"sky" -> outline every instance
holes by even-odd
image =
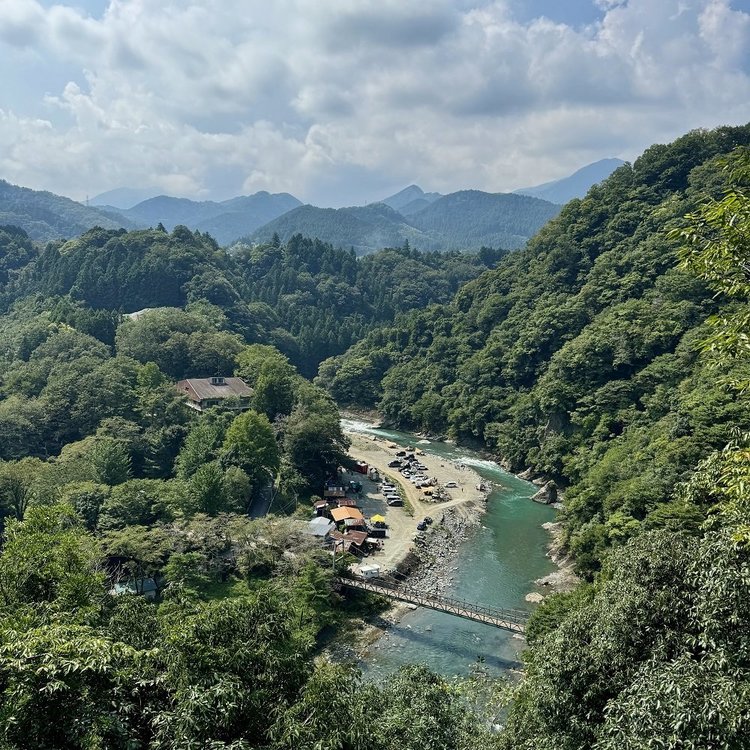
[[[412,183],[444,193],[469,187],[498,193],[566,176],[587,163],[610,156],[631,160],[654,142],[668,142],[693,128],[750,123],[750,0],[72,0],[0,0],[0,178],[28,187],[48,190],[80,200],[117,187],[135,187],[188,198],[217,200],[258,191],[286,192],[320,206],[355,205],[382,198]]]

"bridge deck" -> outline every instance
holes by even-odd
[[[517,633],[524,633],[528,613],[521,610],[494,608],[480,604],[443,596],[426,594],[402,585],[397,586],[381,580],[373,581],[339,577],[337,582],[345,587],[372,592],[396,600],[447,613],[470,620],[480,622]]]

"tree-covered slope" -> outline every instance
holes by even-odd
[[[471,190],[440,197],[422,207],[414,206],[412,201],[407,201],[408,216],[403,215],[384,203],[337,209],[324,209],[311,206],[301,206],[262,227],[249,237],[249,241],[269,241],[275,234],[285,241],[297,233],[318,238],[337,247],[352,248],[359,254],[365,254],[383,247],[401,246],[406,242],[421,251],[446,251],[451,250],[478,251],[482,246],[502,247],[508,249],[518,248],[546,222],[559,211],[559,207],[538,199],[510,194],[491,194]],[[407,197],[414,192],[407,189]]]
[[[441,237],[446,249],[475,248],[482,245],[511,248],[520,247],[541,227],[559,212],[559,208],[546,201],[519,195],[486,193],[478,190],[465,190],[443,196],[421,210],[409,216],[409,223],[420,230]]]
[[[666,750],[747,748],[750,734],[750,526],[750,445],[739,407],[731,418],[739,430],[731,441],[699,463],[688,480],[675,486],[671,500],[648,515],[641,528],[618,522],[620,536],[632,538],[611,553],[594,581],[570,593],[548,597],[534,614],[527,629],[526,676],[517,689],[498,746],[504,750],[548,748],[592,748],[596,750],[659,748]],[[718,315],[708,322],[702,364],[714,378],[712,393],[723,390],[747,408],[750,358],[750,281],[747,270],[750,253],[750,149],[734,153],[727,164],[730,186],[723,198],[705,202],[675,234],[685,243],[679,250],[684,268],[709,284],[723,299]],[[674,438],[686,434],[684,421]]]
[[[384,250],[359,261],[352,252],[334,249],[331,245],[295,236],[286,244],[277,243],[241,249],[230,256],[208,235],[179,226],[170,233],[160,228],[135,231],[92,229],[73,241],[50,243],[38,254],[22,231],[9,228],[0,238],[0,311],[32,295],[48,298],[66,297],[89,308],[118,314],[159,307],[211,306],[227,330],[242,336],[247,342],[265,342],[279,346],[308,377],[314,375],[321,360],[344,351],[375,326],[392,320],[398,312],[449,300],[461,285],[496,263],[503,253],[487,249],[476,255],[423,253],[404,248]]]
[[[106,229],[131,228],[137,225],[120,214],[82,205],[68,198],[44,191],[37,191],[13,185],[0,179],[0,224],[13,225],[24,229],[33,240],[44,241],[74,237],[97,225]]]
[[[750,143],[750,126],[691,133],[670,145],[650,147],[632,166],[623,166],[582,200],[573,200],[521,251],[507,256],[498,267],[463,287],[450,305],[412,312],[398,319],[393,327],[375,331],[343,356],[322,364],[319,378],[340,402],[377,406],[389,423],[479,440],[515,470],[528,467],[570,486],[566,499],[567,536],[581,571],[589,575],[599,566],[604,548],[659,520],[661,503],[667,502],[677,482],[687,477],[700,459],[726,443],[733,428],[750,428],[750,409],[717,384],[717,376],[699,361],[698,345],[705,332],[705,321],[724,304],[701,281],[677,267],[677,241],[668,235],[708,195],[718,195],[727,178],[719,160],[736,146]],[[737,378],[744,365],[736,362]]]

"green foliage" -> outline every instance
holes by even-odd
[[[138,708],[148,702],[148,694],[154,690],[154,681],[149,672],[146,656],[121,642],[115,642],[94,628],[82,625],[53,623],[19,632],[5,626],[0,632],[0,681],[3,687],[0,721],[3,732],[3,745],[10,750],[38,748],[114,748],[124,750],[135,746],[149,724]]]
[[[318,389],[308,384],[300,388],[297,405],[284,426],[284,450],[289,466],[305,480],[311,490],[315,490],[344,461],[350,443],[342,432],[337,408],[330,399]]]
[[[227,429],[222,450],[222,460],[227,465],[235,465],[242,469],[251,480],[256,489],[273,480],[279,467],[279,451],[271,425],[266,416],[249,409],[235,418]]]
[[[747,708],[748,658],[746,592],[749,586],[747,549],[734,543],[729,528],[707,534],[699,541],[672,531],[646,532],[612,557],[606,576],[595,591],[587,590],[550,603],[558,618],[556,625],[547,619],[547,604],[536,617],[533,644],[527,659],[528,670],[505,733],[505,747],[621,747],[710,748],[741,747],[748,724]],[[539,618],[548,624],[539,630]]]
[[[0,226],[0,289],[6,284],[17,276],[19,271],[29,264],[38,255],[27,233],[22,229],[16,226]]]
[[[520,251],[504,257],[495,269],[462,286],[451,303],[412,311],[398,317],[392,326],[372,331],[345,354],[321,363],[318,381],[341,403],[378,408],[386,423],[397,427],[449,434],[460,440],[479,441],[516,470],[529,469],[554,479],[565,489],[566,542],[582,575],[593,578],[609,546],[622,544],[643,528],[664,528],[682,523],[695,534],[702,512],[691,509],[659,511],[700,460],[727,444],[735,428],[750,429],[750,405],[722,386],[723,382],[750,383],[750,362],[737,355],[710,371],[698,350],[703,339],[715,353],[730,342],[736,355],[745,342],[747,293],[744,265],[747,261],[746,156],[731,153],[736,146],[750,144],[750,127],[693,132],[671,144],[650,149],[633,164],[621,167],[582,200],[573,200]],[[679,241],[690,240],[682,266],[677,266]],[[717,287],[718,297],[706,284],[725,278]],[[707,194],[715,199],[702,209]],[[683,216],[692,212],[688,229]]]
[[[124,483],[129,479],[131,472],[131,460],[127,449],[121,441],[112,439],[97,440],[91,450],[90,458],[95,481],[101,484],[112,486]]]
[[[208,585],[210,579],[205,570],[205,557],[196,551],[187,553],[173,553],[164,567],[164,575],[169,586],[192,592],[196,592]]]
[[[71,617],[84,616],[89,609],[97,605],[103,594],[103,577],[99,571],[99,550],[94,540],[83,529],[73,509],[69,506],[61,506],[29,508],[24,521],[10,520],[6,527],[6,540],[0,560],[0,596],[6,606],[19,608],[25,605],[42,610],[49,608],[54,611],[67,613]]]
[[[206,319],[199,315],[172,308],[166,308],[147,312],[137,319],[124,322],[117,330],[116,343],[118,352],[144,363],[155,363],[161,371],[175,379],[187,377],[205,377],[234,371],[236,355],[242,350],[241,338],[226,331],[216,331]]]
[[[61,501],[73,507],[87,529],[94,530],[98,524],[101,509],[109,494],[110,489],[105,485],[92,482],[68,483],[61,495]]]

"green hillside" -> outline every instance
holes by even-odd
[[[750,126],[693,132],[670,144],[650,147],[632,166],[623,166],[582,200],[574,200],[522,250],[459,291],[451,304],[405,314],[390,328],[377,330],[343,356],[323,363],[319,379],[340,402],[378,407],[387,423],[479,441],[512,470],[527,469],[564,487],[562,540],[584,582],[570,593],[547,596],[526,629],[525,671],[497,739],[499,749],[745,748],[750,727],[750,639],[750,525],[750,398],[748,241],[750,224]]]
[[[13,185],[0,179],[0,224],[11,225],[24,229],[33,240],[44,241],[74,237],[97,225],[106,229],[133,228],[137,225],[116,212],[85,206],[70,199],[44,191],[37,191]]]
[[[726,443],[733,429],[750,426],[748,406],[716,385],[716,376],[699,360],[698,343],[706,334],[705,321],[720,309],[721,299],[692,275],[677,267],[676,241],[667,234],[708,194],[718,195],[726,180],[719,157],[750,141],[750,128],[726,128],[708,133],[694,132],[668,146],[653,146],[631,166],[623,166],[584,199],[571,201],[523,250],[506,256],[497,268],[463,287],[450,305],[433,307],[398,318],[393,328],[378,330],[343,356],[322,364],[319,378],[340,402],[378,407],[387,423],[480,441],[514,470],[529,469],[569,486],[566,508],[568,542],[583,573],[598,569],[604,548],[642,526],[670,497],[676,483],[688,476],[699,460]]]
[[[386,249],[359,261],[351,251],[337,250],[329,244],[295,235],[289,242],[245,248],[232,255],[220,249],[211,236],[179,226],[170,233],[160,228],[136,231],[92,229],[72,241],[51,243],[37,254],[25,234],[10,229],[6,259],[0,261],[0,311],[32,295],[47,299],[64,297],[88,309],[119,314],[150,308],[210,305],[224,328],[251,342],[265,342],[280,347],[306,376],[313,377],[321,360],[344,351],[375,326],[390,321],[399,312],[449,300],[461,285],[495,264],[504,253],[484,248],[478,255],[423,253],[407,248]],[[4,265],[7,284],[2,285]]]
[[[485,246],[509,249],[518,248],[548,220],[557,214],[559,207],[538,199],[510,194],[491,194],[478,191],[463,191],[438,198],[414,212],[410,201],[405,204],[408,217],[383,203],[337,209],[324,209],[311,206],[302,206],[283,215],[259,229],[247,238],[248,242],[268,242],[275,234],[284,242],[297,233],[318,238],[337,247],[352,248],[360,255],[385,247],[400,246],[407,242],[414,248],[424,251],[444,251],[453,250],[476,251]]]

